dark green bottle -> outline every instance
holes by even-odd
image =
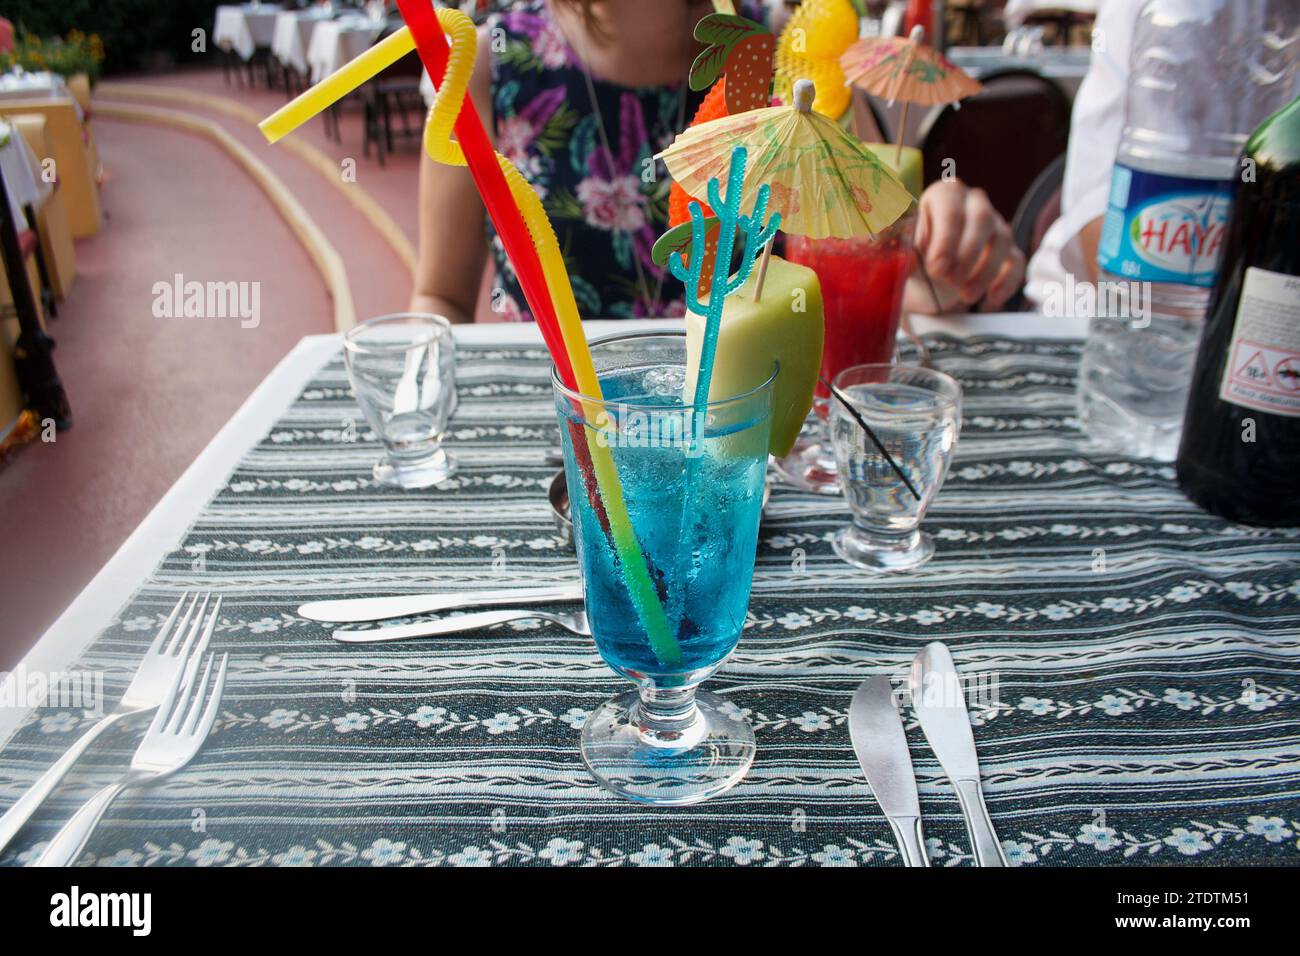
[[[1264,526],[1300,526],[1300,101],[1299,97],[1263,123],[1247,141],[1241,164],[1242,176],[1229,222],[1220,274],[1211,296],[1193,375],[1176,468],[1179,485],[1191,500],[1213,513],[1235,521]]]

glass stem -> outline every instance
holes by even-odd
[[[696,685],[666,688],[647,683],[639,688],[639,699],[633,719],[640,731],[643,741],[653,746],[676,748],[693,746],[708,732],[704,720],[696,704]]]

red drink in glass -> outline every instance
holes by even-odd
[[[861,364],[889,363],[893,360],[903,297],[911,265],[914,217],[908,216],[874,238],[814,240],[797,236],[787,236],[786,258],[815,270],[819,279],[825,308],[825,334],[820,376],[829,382],[844,369]],[[826,390],[819,384],[817,396],[827,398]]]
[[[786,259],[809,267],[818,274],[824,304],[825,328],[821,373],[823,380],[832,381],[841,371],[857,365],[893,362],[906,282],[911,269],[916,216],[912,212],[872,238],[840,239],[813,239],[787,235]],[[835,458],[823,428],[805,428],[790,455],[776,463],[777,472],[793,485],[824,494],[840,494]],[[826,422],[828,392],[819,384],[814,405],[818,418]]]

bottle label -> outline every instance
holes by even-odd
[[[1220,390],[1220,399],[1239,406],[1289,417],[1300,417],[1300,277],[1249,266],[1245,272],[1228,358]]]
[[[1184,284],[1208,288],[1214,285],[1234,189],[1234,181],[1168,175],[1138,170],[1116,162],[1113,170],[1110,193],[1098,253],[1098,264],[1104,271],[1138,281]]]

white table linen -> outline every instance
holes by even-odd
[[[270,47],[279,62],[303,75],[308,75],[307,49],[316,26],[330,16],[324,7],[313,7],[303,11],[282,11],[276,15]]]
[[[317,82],[333,73],[366,50],[376,42],[384,27],[384,22],[375,20],[369,17],[356,15],[317,23],[312,33],[306,56],[312,81]]]
[[[340,352],[341,335],[305,336],[261,383],[108,562],[24,658],[18,670],[0,680],[0,696],[5,692],[4,681],[14,681],[20,673],[62,671],[82,653],[170,551],[174,550],[201,509],[212,498],[244,455],[263,437],[323,365]],[[997,335],[1025,337],[1083,338],[1086,333],[1086,319],[1050,318],[1032,313],[1007,313],[934,318],[917,315],[912,321],[918,333],[941,332],[953,335]],[[541,336],[536,324],[495,323],[455,326],[454,333],[458,343],[542,346]],[[587,321],[583,325],[589,339],[619,331],[681,329],[682,320]],[[7,741],[26,715],[25,708],[0,708],[0,747]]]
[[[216,11],[213,33],[213,41],[218,47],[234,50],[240,58],[246,61],[250,59],[258,47],[270,47],[274,33],[276,19],[280,11],[278,5],[270,4],[220,5]]]
[[[4,179],[13,218],[21,230],[26,227],[25,206],[39,207],[52,192],[53,186],[42,178],[40,162],[19,131],[0,118],[0,174]]]

